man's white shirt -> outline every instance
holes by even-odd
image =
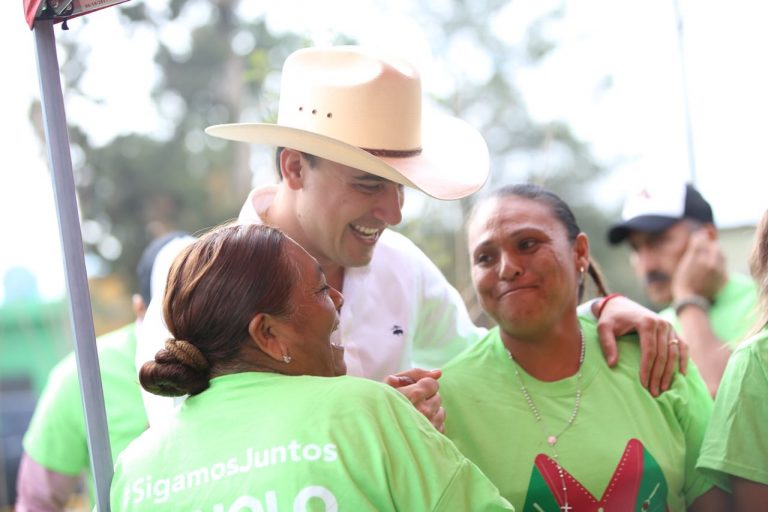
[[[439,367],[484,335],[486,330],[473,325],[461,296],[426,255],[410,240],[396,232],[385,230],[378,241],[369,266],[345,269],[343,290],[344,304],[341,310],[339,327],[333,334],[333,341],[344,346],[348,374],[381,381],[388,375],[415,367],[429,369]],[[156,259],[153,269],[153,297],[138,335],[137,350],[137,368],[154,356],[170,335],[162,318],[162,299],[168,272],[175,256],[195,239],[183,238],[163,248]],[[273,201],[278,186],[273,185],[255,189],[249,195],[239,215],[240,223],[262,223],[260,213],[264,212]],[[162,421],[179,401],[143,392],[150,424]]]

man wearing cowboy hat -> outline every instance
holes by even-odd
[[[458,199],[476,192],[486,181],[489,170],[488,149],[481,135],[466,123],[453,117],[432,118],[422,112],[420,75],[412,65],[353,46],[306,49],[291,54],[284,64],[277,123],[245,123],[211,126],[205,131],[210,135],[231,140],[276,146],[281,183],[252,190],[239,216],[239,222],[259,222],[278,227],[303,246],[320,262],[330,284],[343,292],[345,299],[335,340],[343,345],[349,374],[385,381],[398,388],[439,427],[443,414],[437,393],[439,371],[403,370],[416,367],[433,368],[442,365],[485,332],[473,324],[459,294],[421,250],[407,238],[387,228],[401,222],[404,186],[415,188],[439,199]],[[603,332],[622,334],[639,325],[638,314],[653,321],[643,324],[654,332],[644,339],[660,354],[653,371],[657,385],[667,366],[667,324],[623,298],[603,317]],[[152,357],[168,334],[159,331],[151,335],[151,349],[142,353],[137,365]]]

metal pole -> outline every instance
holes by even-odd
[[[678,0],[674,0],[673,3],[675,11],[676,23],[678,46],[680,58],[681,80],[682,85],[684,113],[686,128],[687,147],[689,164],[690,180],[692,184],[696,185],[697,177],[694,146],[693,133],[689,101],[687,71],[684,48],[684,28],[682,12]]]
[[[37,20],[34,27],[44,126],[51,166],[57,215],[66,271],[66,282],[70,306],[70,316],[75,342],[75,353],[85,416],[92,475],[95,481],[96,504],[98,512],[109,511],[109,489],[113,474],[113,470],[98,356],[86,272],[67,128],[52,20]]]

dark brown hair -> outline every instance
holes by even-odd
[[[157,354],[154,361],[145,363],[140,371],[140,381],[143,387],[153,393],[166,396],[194,395],[208,388],[212,371],[234,365],[243,345],[249,338],[248,327],[251,320],[257,313],[265,313],[280,317],[291,315],[290,295],[296,280],[296,269],[284,254],[288,238],[277,229],[261,225],[226,225],[214,229],[189,246],[175,259],[169,274],[163,302],[164,319],[173,337]]]
[[[497,189],[476,204],[470,216],[470,220],[475,216],[481,204],[490,199],[497,199],[514,196],[532,200],[547,206],[566,231],[569,242],[574,243],[578,235],[582,232],[570,207],[556,194],[540,186],[532,184],[520,184],[516,185],[508,185]],[[603,276],[596,263],[590,258],[588,272],[600,295],[604,296],[608,294]],[[578,296],[579,303],[583,300],[585,286],[583,281],[579,283]]]
[[[750,258],[750,267],[752,275],[756,282],[758,289],[757,314],[757,322],[754,328],[755,333],[768,326],[768,210],[766,210],[756,229],[754,241]]]

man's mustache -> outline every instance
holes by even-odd
[[[645,284],[649,285],[653,283],[660,282],[668,282],[671,280],[671,276],[665,272],[657,271],[651,271],[646,274],[645,279]]]

